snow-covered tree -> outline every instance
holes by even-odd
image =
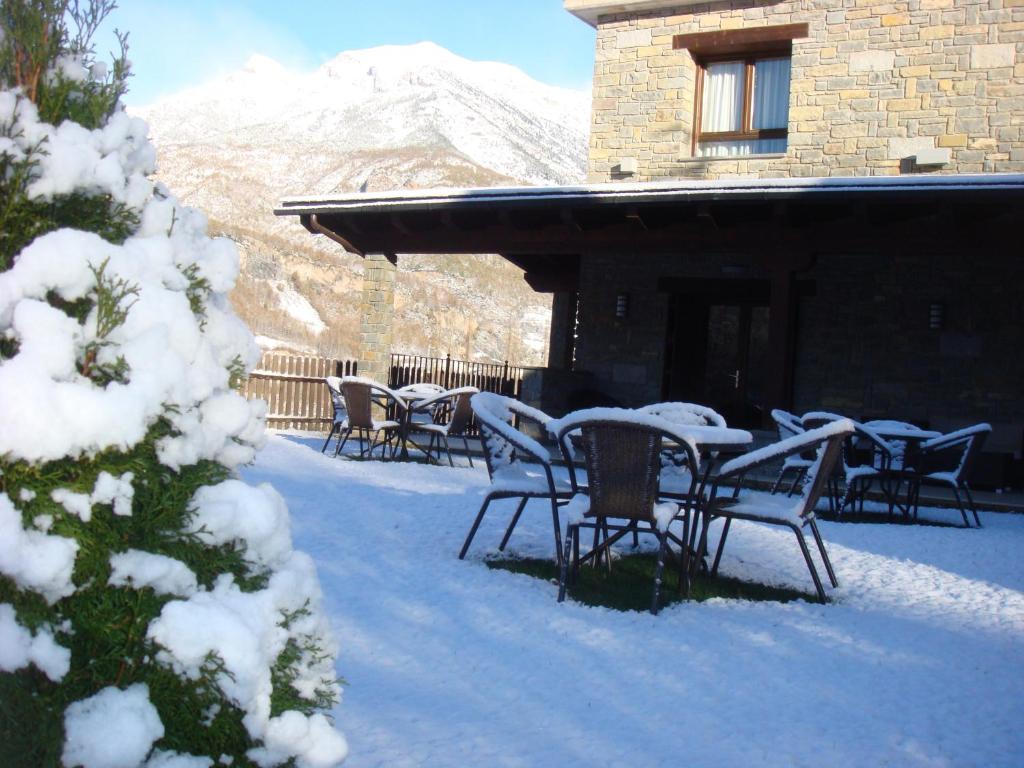
[[[89,40],[114,3],[110,0],[0,0],[0,766],[177,767],[260,765],[329,766],[342,762],[347,745],[324,713],[340,696],[334,669],[335,643],[319,607],[319,584],[311,558],[292,549],[287,508],[272,486],[248,487],[235,477],[236,468],[252,459],[264,438],[263,406],[240,397],[236,386],[258,357],[252,338],[225,299],[236,278],[239,257],[231,242],[206,236],[206,220],[149,180],[156,159],[143,122],[126,114],[120,103],[129,69],[123,50],[109,67],[95,59]]]

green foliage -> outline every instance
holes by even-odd
[[[64,711],[69,704],[92,696],[106,687],[145,683],[166,730],[157,748],[213,757],[231,755],[234,767],[252,765],[244,753],[255,745],[242,721],[244,713],[227,699],[217,683],[231,676],[222,659],[211,652],[194,680],[181,675],[160,659],[160,648],[146,638],[150,626],[173,596],[157,594],[152,588],[110,587],[111,555],[133,549],[174,558],[191,569],[201,587],[209,589],[227,573],[242,592],[266,588],[271,572],[247,559],[242,544],[211,545],[203,530],[192,531],[195,514],[190,504],[198,490],[230,478],[228,467],[206,460],[174,470],[160,463],[157,449],[163,439],[175,436],[170,405],[150,427],[143,440],[133,447],[36,464],[0,455],[0,490],[18,507],[24,527],[75,540],[78,546],[72,579],[76,591],[50,605],[43,597],[0,574],[0,603],[12,604],[20,624],[33,632],[48,631],[70,652],[70,671],[57,683],[33,666],[0,675],[0,767],[60,766]],[[117,108],[127,80],[126,36],[118,35],[122,48],[107,75],[84,80],[63,74],[62,67],[69,57],[89,69],[94,60],[90,39],[115,4],[110,0],[0,0],[0,89],[16,88],[38,108],[41,119],[55,125],[70,119],[90,129],[101,127]],[[19,155],[0,151],[0,270],[9,269],[24,248],[43,234],[65,227],[91,232],[120,245],[138,229],[138,214],[105,195],[74,193],[47,200],[29,198],[28,190],[47,150],[44,142]],[[130,380],[133,371],[112,348],[111,335],[127,321],[139,288],[111,273],[106,262],[93,270],[94,292],[73,302],[50,293],[48,303],[83,325],[94,322],[94,341],[82,351],[77,370],[99,388]],[[294,687],[300,665],[324,658],[316,636],[297,634],[287,644],[272,667],[274,714],[295,708],[307,714],[335,703],[330,679],[307,700]],[[116,514],[113,503],[92,505],[90,520],[83,520],[52,498],[58,488],[90,496],[102,472],[119,478],[132,473],[132,514]],[[188,283],[186,296],[201,326],[212,289],[195,265],[181,269]],[[240,384],[246,369],[238,356],[228,367],[232,387]],[[17,340],[0,336],[0,361],[17,354]],[[282,617],[281,626],[290,627],[309,610],[304,608]],[[14,123],[0,126],[0,137],[19,139]]]
[[[27,98],[37,106],[41,119],[55,125],[69,119],[91,129],[101,126],[110,117],[127,88],[127,80],[130,75],[127,53],[127,35],[116,32],[121,50],[106,75],[83,82],[69,77],[60,68],[62,59],[73,59],[89,70],[95,62],[91,39],[103,20],[117,5],[111,0],[89,0],[83,4],[76,0],[4,0],[0,7],[0,85],[6,88],[20,87]],[[69,29],[69,21],[74,27],[73,34]]]
[[[122,48],[105,78],[80,81],[67,77],[57,66],[61,57],[71,56],[88,68],[95,62],[90,40],[103,18],[115,7],[111,0],[94,0],[85,4],[63,0],[4,0],[0,5],[0,88],[21,88],[22,97],[34,102],[42,121],[57,125],[68,119],[91,129],[102,126],[117,107],[130,75],[127,57],[127,36],[118,34]],[[136,213],[105,195],[74,194],[58,196],[51,200],[30,199],[27,193],[42,154],[46,153],[45,142],[29,148],[25,158],[0,152],[0,270],[9,269],[20,250],[41,235],[67,226],[94,233],[114,243],[122,243],[139,225]],[[13,123],[0,124],[0,138],[21,138]],[[70,19],[77,31],[71,36],[66,20]]]

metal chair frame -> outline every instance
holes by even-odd
[[[321,453],[325,452],[332,438],[337,434],[339,446],[341,442],[340,432],[347,427],[347,412],[344,397],[341,391],[341,378],[333,376],[324,377],[324,383],[328,390],[333,409],[332,426],[322,448]]]
[[[431,461],[433,453],[437,451],[436,460],[440,458],[442,445],[447,455],[450,466],[454,466],[448,437],[461,437],[470,466],[473,467],[473,461],[468,442],[466,431],[473,417],[471,397],[480,391],[475,387],[468,386],[440,392],[437,396],[419,402],[411,407],[413,413],[422,412],[431,414],[433,421],[424,423],[409,422],[410,433],[421,433],[429,435],[429,442],[424,451],[427,463]]]
[[[840,514],[849,508],[852,512],[859,502],[859,511],[863,512],[865,498],[876,481],[887,503],[890,517],[894,516],[895,510],[898,506],[904,517],[909,518],[912,499],[909,491],[905,505],[899,505],[899,490],[908,479],[907,474],[895,460],[899,453],[896,448],[868,427],[859,422],[836,414],[825,412],[811,412],[801,417],[805,428],[810,429],[837,421],[849,421],[855,430],[843,442],[841,467],[845,486],[843,493],[839,494],[838,482],[830,483],[830,506],[836,514]],[[857,442],[867,444],[871,451],[873,461],[869,464],[857,463]]]
[[[907,471],[911,485],[913,516],[916,521],[918,514],[920,489],[922,485],[937,485],[950,487],[962,516],[965,529],[971,527],[967,512],[971,511],[976,526],[980,528],[981,524],[973,497],[967,482],[967,478],[992,428],[988,423],[981,423],[934,438],[921,444],[915,457],[918,467],[918,472]],[[929,461],[939,453],[960,449],[960,456],[954,471],[946,473],[923,473]]]
[[[854,424],[847,419],[808,430],[804,433],[754,451],[724,464],[715,479],[709,499],[704,509],[698,554],[702,556],[706,552],[708,530],[712,519],[720,517],[725,520],[710,574],[716,576],[725,546],[732,520],[737,519],[788,527],[796,537],[819,599],[823,602],[827,600],[823,585],[808,548],[803,528],[810,528],[831,585],[837,587],[838,581],[815,520],[815,506],[826,488],[829,477],[842,452],[842,445],[854,432]],[[799,525],[791,519],[769,514],[759,514],[737,508],[743,478],[748,472],[761,466],[812,449],[816,450],[816,460],[808,470],[799,511],[796,515],[801,521]],[[731,497],[719,497],[718,493],[726,480],[733,486]],[[750,502],[750,506],[756,508],[756,502]]]
[[[790,471],[794,475],[787,491],[787,496],[792,496],[804,479],[808,470],[813,463],[814,459],[803,454],[796,454],[787,457],[783,462],[778,475],[770,490],[773,495],[778,492],[786,476]],[[801,434],[806,431],[799,417],[787,411],[780,409],[773,409],[770,414],[777,426],[778,439],[781,440]]]
[[[480,430],[481,443],[489,477],[494,483],[496,474],[500,477],[502,468],[535,463],[544,471],[544,485],[535,490],[493,487],[486,495],[458,555],[463,560],[492,501],[507,499],[520,499],[517,507],[499,545],[499,552],[504,550],[527,504],[530,499],[546,499],[550,502],[556,559],[561,562],[561,535],[559,507],[567,503],[572,494],[568,490],[559,492],[553,475],[550,454],[538,443],[512,425],[513,418],[534,423],[543,430],[551,419],[548,415],[511,398],[485,392],[471,395],[470,404]]]

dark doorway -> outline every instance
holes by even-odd
[[[694,402],[710,406],[721,413],[730,425],[748,428],[762,427],[767,416],[767,384],[769,369],[769,281],[697,281],[684,293],[673,293],[670,300],[663,395],[665,400]],[[707,290],[700,290],[702,283]]]

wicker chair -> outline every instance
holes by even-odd
[[[842,452],[843,443],[854,433],[854,423],[849,420],[837,420],[807,430],[803,433],[750,452],[723,464],[716,478],[703,515],[703,522],[697,551],[702,555],[706,552],[709,524],[715,518],[725,518],[711,572],[712,576],[716,575],[733,518],[788,527],[794,532],[819,598],[823,603],[827,598],[805,538],[803,528],[810,528],[832,587],[839,585],[815,520],[815,507],[826,486],[829,477]],[[785,457],[802,453],[813,449],[817,457],[807,471],[801,496],[795,504],[792,498],[764,495],[745,498],[740,493],[743,476],[751,470]],[[725,481],[734,486],[731,497],[719,497],[718,493]]]
[[[612,546],[627,534],[652,534],[658,539],[658,556],[651,606],[652,614],[658,611],[662,572],[670,540],[679,547],[679,591],[689,593],[688,546],[695,482],[691,482],[689,497],[660,502],[659,481],[662,469],[663,443],[671,442],[674,452],[686,453],[688,466],[697,467],[696,453],[689,439],[677,432],[673,424],[655,416],[619,409],[600,408],[576,412],[552,425],[569,467],[574,465],[573,445],[583,453],[587,474],[586,486],[577,481],[575,471],[571,475],[576,495],[567,510],[570,514],[562,554],[559,601],[564,600],[567,584],[576,575],[581,562],[592,560],[596,566],[602,559],[610,567]],[[590,552],[581,558],[579,540],[582,527],[594,532],[594,544]],[[681,537],[670,531],[671,523],[682,522]]]
[[[373,450],[379,445],[381,449],[381,458],[385,457],[386,450],[389,446],[393,457],[401,429],[400,420],[387,419],[381,420],[373,418],[373,407],[375,403],[387,409],[393,408],[401,412],[406,411],[407,405],[401,396],[386,387],[370,379],[353,376],[347,376],[341,379],[341,389],[344,399],[347,417],[339,435],[340,439],[335,455],[339,454],[350,435],[355,431],[360,441],[360,456],[372,456]]]
[[[322,448],[321,453],[325,452],[333,436],[338,435],[339,451],[341,442],[341,431],[347,428],[347,413],[344,399],[341,389],[341,378],[333,376],[324,379],[332,404],[333,410],[332,427]]]
[[[500,543],[499,550],[503,551],[511,536],[529,499],[545,499],[550,503],[556,558],[561,559],[559,509],[572,495],[570,485],[555,480],[552,470],[550,454],[541,444],[512,425],[513,419],[530,422],[543,429],[550,420],[549,416],[511,398],[491,393],[484,392],[471,395],[470,404],[480,430],[481,443],[492,487],[487,494],[469,531],[459,554],[460,559],[464,558],[491,502],[504,499],[519,499],[519,503]]]
[[[409,429],[412,434],[420,433],[428,435],[429,441],[425,451],[428,464],[436,450],[436,459],[440,458],[442,446],[447,454],[450,466],[454,466],[449,443],[449,437],[461,437],[471,468],[473,464],[467,437],[467,431],[473,416],[471,397],[480,391],[475,387],[468,386],[441,392],[435,396],[418,402],[413,406],[413,417],[410,421]],[[416,421],[414,415],[419,412],[429,413],[432,421]]]
[[[952,490],[965,527],[971,527],[966,511],[971,510],[976,526],[981,527],[980,519],[966,479],[992,428],[988,423],[981,423],[937,437],[921,444],[913,459],[918,465],[918,472],[908,471],[912,485],[913,515],[917,520],[920,486],[925,485],[949,486]],[[924,472],[928,468],[941,461],[941,457],[953,457],[952,467],[939,471]]]

